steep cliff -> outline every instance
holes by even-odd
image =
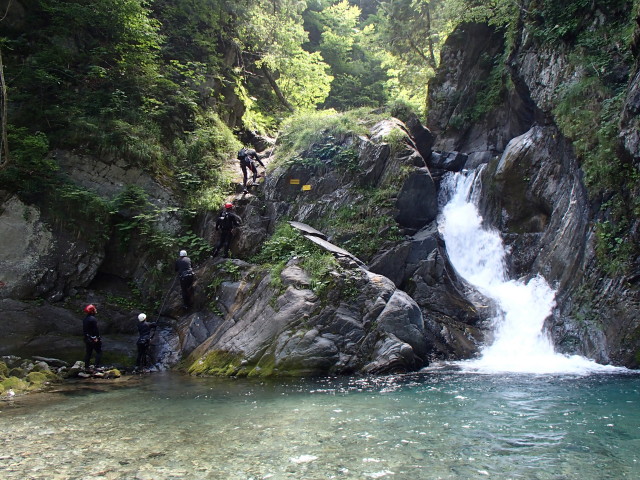
[[[560,36],[544,23],[550,21],[530,3],[533,10],[523,10],[514,43],[505,49],[502,34],[514,33],[478,25],[463,25],[449,38],[442,55],[442,68],[430,86],[429,125],[438,136],[434,149],[454,146],[477,160],[466,165],[488,162],[483,178],[485,194],[481,203],[486,225],[500,230],[511,250],[510,269],[515,277],[541,274],[557,288],[557,308],[547,323],[557,347],[563,352],[577,352],[601,362],[638,367],[640,345],[638,273],[637,192],[638,149],[637,140],[638,51],[636,46],[627,53],[615,34],[637,26],[637,15],[629,2],[617,2],[615,8],[600,9],[595,3],[577,19],[575,29]],[[594,42],[597,38],[599,51],[586,50],[587,40]],[[603,56],[607,57],[600,70],[593,70]],[[490,78],[497,71],[498,83]]]

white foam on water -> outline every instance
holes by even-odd
[[[498,232],[484,228],[482,219],[472,199],[474,194],[474,175],[457,174],[449,179],[456,183],[450,187],[451,198],[445,206],[440,217],[439,228],[444,238],[449,258],[459,275],[485,295],[494,301],[500,313],[494,318],[494,341],[482,350],[480,358],[457,363],[463,370],[484,373],[498,373],[502,372],[548,374],[586,374],[596,372],[627,371],[623,368],[601,365],[578,355],[567,356],[556,352],[550,339],[544,330],[544,323],[555,306],[555,292],[541,275],[527,281],[508,279],[505,266],[506,249]]]

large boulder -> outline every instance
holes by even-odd
[[[199,314],[197,323],[216,327],[209,337],[193,350],[186,362],[192,374],[268,376],[273,375],[316,375],[373,372],[378,373],[412,371],[427,364],[429,346],[426,340],[423,317],[417,304],[405,293],[397,289],[389,279],[357,267],[348,267],[343,273],[333,272],[333,286],[319,296],[312,290],[310,278],[293,261],[279,274],[281,287],[275,287],[271,275],[257,268],[243,268],[240,280],[223,281],[216,292],[217,313]],[[195,335],[193,320],[181,323],[182,350],[186,353],[191,349]],[[219,275],[225,272],[210,270],[208,275]],[[222,312],[224,321],[216,320]]]

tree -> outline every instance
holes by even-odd
[[[0,170],[6,167],[9,163],[9,151],[7,133],[7,111],[8,113],[7,104],[8,106],[7,97],[7,91],[4,76],[4,67],[2,57],[2,52],[0,49],[0,131],[1,129],[0,138]]]
[[[281,103],[287,110],[312,108],[324,100],[328,94],[332,78],[328,72],[328,67],[320,55],[305,50],[301,47],[307,39],[307,34],[304,30],[301,14],[306,4],[292,0],[254,0],[247,6],[247,12],[239,18],[238,29],[238,42],[244,54],[253,61],[254,65],[264,73]]]
[[[387,75],[381,64],[381,59],[376,48],[372,48],[371,42],[374,38],[374,26],[368,23],[369,15],[363,16],[361,9],[345,0],[334,1],[326,0],[313,4],[304,14],[305,26],[311,33],[311,38],[305,48],[313,52],[319,52],[324,60],[329,65],[331,74],[334,78],[329,95],[322,105],[325,108],[344,110],[362,106],[379,106],[385,104],[388,98],[384,89],[384,83],[387,79]]]
[[[380,5],[381,17],[385,20],[381,25],[381,38],[386,40],[387,48],[393,55],[408,57],[415,62],[422,63],[432,68],[436,68],[437,64],[434,45],[440,41],[439,32],[433,28],[432,16],[438,2],[427,0],[387,0]]]

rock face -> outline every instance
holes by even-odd
[[[64,229],[44,222],[38,209],[22,202],[16,196],[10,196],[3,202],[0,217],[0,232],[3,246],[0,252],[0,298],[26,299],[43,298],[54,301],[74,292],[76,288],[86,286],[93,279],[104,256],[99,243],[93,243],[91,238],[71,238]]]
[[[428,125],[437,136],[434,148],[460,151],[470,156],[464,168],[474,168],[483,162],[488,164],[482,175],[484,193],[480,206],[485,222],[500,230],[511,252],[509,268],[514,278],[542,274],[557,290],[557,307],[547,322],[557,348],[562,352],[582,354],[603,363],[609,362],[635,368],[638,364],[640,317],[637,275],[632,274],[626,278],[609,278],[595,254],[597,232],[594,220],[600,206],[588,197],[580,166],[571,145],[555,124],[554,111],[559,86],[577,82],[586,74],[571,62],[569,47],[539,45],[525,26],[510,56],[505,70],[513,87],[510,91],[503,91],[499,101],[482,116],[473,117],[477,100],[486,86],[480,79],[483,74],[488,76],[497,63],[502,41],[497,33],[483,25],[463,25],[449,38],[442,54],[442,67],[429,89],[430,103]],[[636,168],[640,163],[638,152],[638,60],[628,83],[622,114],[619,155],[630,160]],[[637,218],[629,227],[630,237],[637,242]],[[601,14],[593,23],[606,21]]]
[[[222,282],[217,304],[224,308],[223,314],[198,313],[196,322],[183,323],[181,329],[182,349],[189,352],[195,343],[201,342],[191,353],[187,361],[190,373],[259,376],[405,372],[414,370],[426,364],[427,350],[424,321],[419,307],[406,293],[398,289],[386,278],[361,269],[350,269],[334,278],[334,283],[321,297],[312,291],[309,277],[293,261],[279,274],[283,285],[278,289],[274,288],[271,276],[234,261],[245,272],[239,281]]]

